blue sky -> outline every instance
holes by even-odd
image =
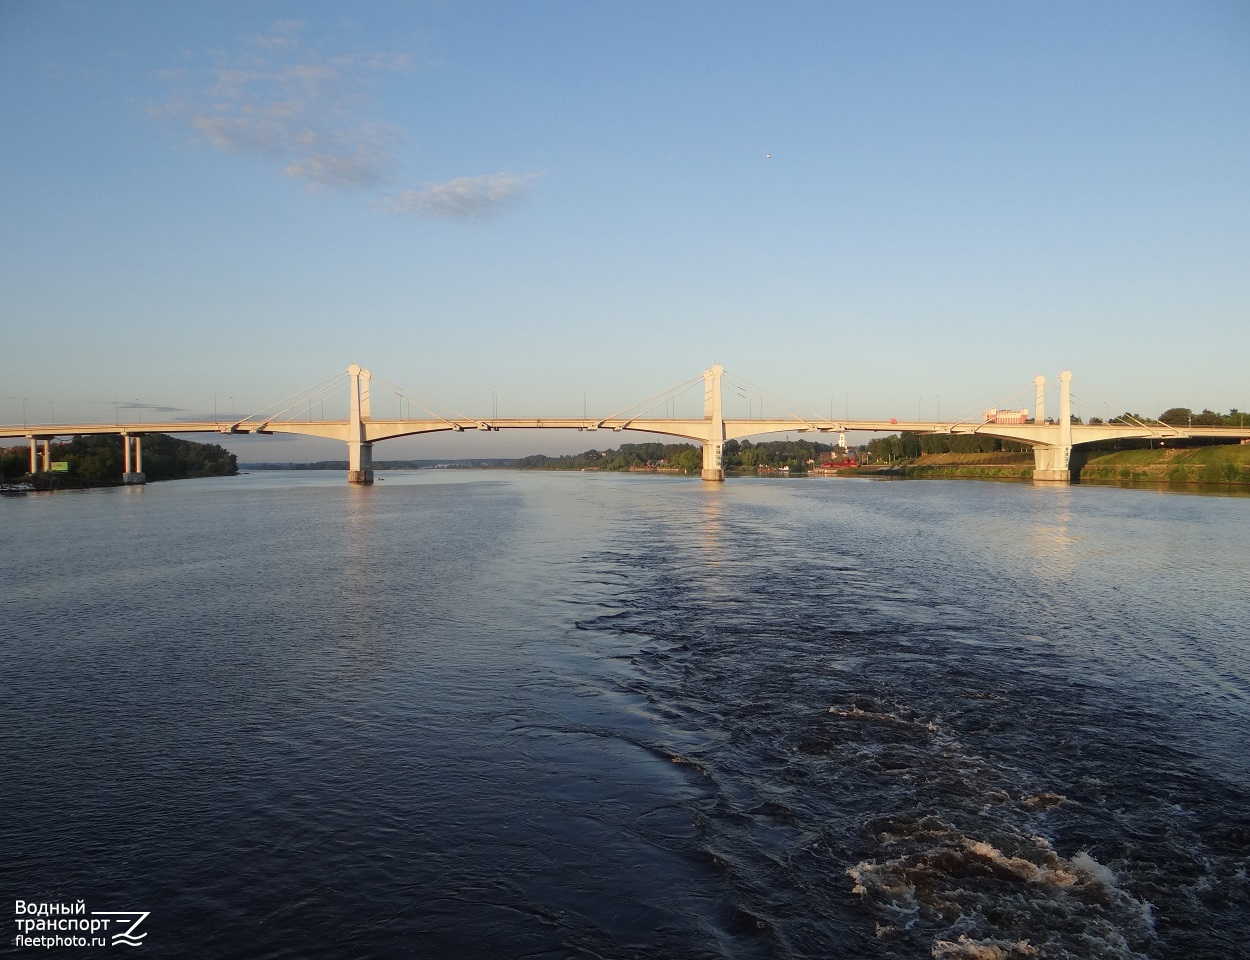
[[[545,416],[613,413],[717,362],[806,412],[871,417],[960,417],[1018,394],[1036,374],[1074,370],[1077,408],[1085,417],[1179,406],[1250,409],[1250,6],[1242,2],[952,3],[191,3],[0,0],[0,324],[0,419],[110,420],[113,400],[142,404],[149,418],[259,409],[358,361],[383,378],[468,415]],[[584,436],[543,434],[438,437],[382,444],[376,457],[482,455],[584,449]],[[248,459],[338,455],[337,446],[278,441],[246,448]]]

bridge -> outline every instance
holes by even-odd
[[[373,482],[373,444],[386,440],[429,433],[531,429],[635,431],[694,440],[702,445],[702,480],[715,482],[724,481],[723,446],[729,440],[779,432],[837,433],[842,446],[847,432],[942,434],[988,436],[1027,444],[1033,449],[1035,483],[1070,483],[1070,458],[1074,446],[1113,439],[1151,438],[1163,441],[1196,438],[1250,439],[1250,428],[1175,426],[1148,419],[1091,424],[1071,422],[1070,371],[1060,373],[1058,417],[1052,421],[1045,416],[1045,377],[1037,376],[1032,420],[1019,416],[1009,424],[994,419],[947,421],[860,420],[791,416],[784,418],[726,418],[722,410],[724,367],[716,363],[697,377],[613,415],[601,418],[476,418],[433,413],[424,418],[373,416],[372,408],[373,375],[354,362],[345,370],[349,412],[345,419],[313,420],[311,414],[315,399],[343,388],[341,373],[265,412],[236,420],[0,425],[0,437],[30,440],[30,473],[50,470],[50,442],[61,436],[120,434],[124,443],[124,483],[143,483],[142,436],[155,433],[174,434],[198,433],[267,435],[281,433],[338,440],[348,445],[348,482],[367,485]],[[648,416],[653,411],[702,379],[703,385],[703,417],[693,418]],[[295,419],[308,406],[308,420]]]

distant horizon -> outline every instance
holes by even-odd
[[[1250,408],[1244,357],[1250,308],[1250,8],[1236,0],[1013,4],[976,0],[879,4],[637,4],[341,5],[319,0],[166,5],[52,0],[0,5],[0,111],[11,147],[0,155],[3,356],[0,422],[104,420],[119,410],[174,418],[262,410],[357,361],[374,372],[374,409],[421,403],[474,416],[609,414],[718,363],[807,415],[956,420],[1017,394],[1038,374],[1075,373],[1074,406],[1084,418],[1131,410]],[[432,455],[514,453],[511,439],[483,436],[430,443]],[[299,439],[299,457],[320,458],[324,447]],[[572,452],[578,440],[551,437],[549,449]]]

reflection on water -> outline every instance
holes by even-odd
[[[1250,497],[1250,486],[1242,484],[1175,483],[1165,482],[1118,480],[1082,480],[1080,486],[1107,486],[1134,490],[1222,497]]]
[[[6,623],[0,646],[5,667],[0,774],[9,785],[0,819],[13,898],[152,911],[148,943],[160,955],[287,957],[385,956],[982,957],[1235,957],[1250,926],[1247,891],[1250,683],[1246,636],[1250,522],[1238,500],[1150,497],[1136,491],[999,484],[751,480],[721,484],[646,475],[421,472],[350,488],[339,474],[267,474],[4,502]]]
[[[1073,527],[1072,492],[1071,487],[1057,486],[1035,488],[1050,500],[1044,512],[1049,515],[1039,517],[1029,530],[1029,540],[1034,568],[1034,574],[1038,579],[1049,578],[1069,579],[1075,571],[1077,560],[1076,548],[1084,537]]]

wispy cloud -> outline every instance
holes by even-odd
[[[156,117],[176,119],[191,126],[210,144],[225,151],[271,157],[286,176],[319,187],[349,189],[379,185],[394,180],[396,129],[377,119],[372,86],[381,73],[409,70],[413,63],[409,55],[349,52],[327,56],[307,48],[302,39],[303,21],[289,20],[275,23],[267,33],[249,36],[241,53],[215,53],[207,75],[193,71],[163,71],[162,80],[188,83],[187,88],[150,112]]]
[[[185,410],[185,408],[151,403],[145,403],[137,401],[126,401],[114,402],[118,409],[129,409],[142,410],[152,412],[180,412]]]
[[[327,54],[311,49],[303,40],[304,21],[285,20],[245,39],[240,53],[214,52],[209,70],[182,69],[162,71],[159,78],[180,91],[150,111],[153,117],[185,124],[210,145],[222,151],[271,158],[282,175],[316,188],[343,190],[379,190],[395,185],[399,150],[404,138],[398,128],[382,119],[374,88],[382,76],[414,70],[414,57],[404,52],[355,51]],[[536,178],[532,175],[503,172],[486,176],[471,176],[390,193],[374,203],[376,208],[424,218],[480,219],[526,193]]]
[[[461,177],[442,184],[428,184],[419,189],[406,190],[384,196],[376,205],[383,209],[420,218],[481,219],[526,194],[538,177],[533,174],[515,174],[508,171],[494,174],[472,177]]]

